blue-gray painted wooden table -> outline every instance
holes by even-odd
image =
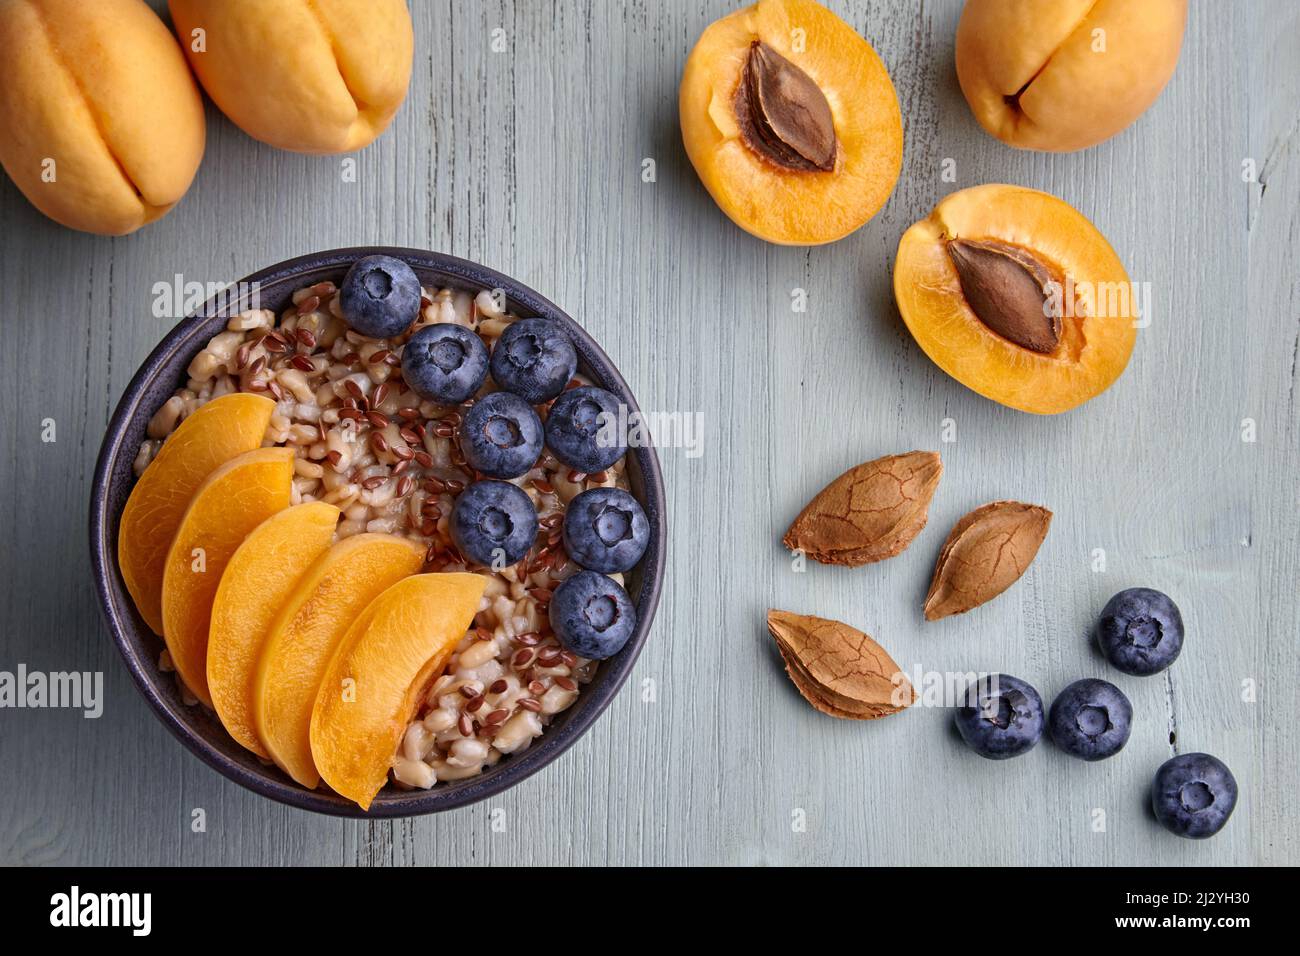
[[[104,716],[93,721],[67,710],[0,710],[0,862],[43,864],[1050,863],[1085,865],[1285,862],[1296,859],[1298,494],[1296,359],[1299,344],[1300,8],[1284,2],[1194,3],[1178,73],[1152,111],[1105,145],[1065,156],[1012,151],[980,131],[958,90],[952,62],[957,0],[829,0],[881,53],[899,91],[907,136],[902,178],[883,212],[849,239],[819,249],[777,248],[743,234],[714,207],[685,158],[677,125],[677,86],[685,56],[705,25],[734,6],[729,0],[412,0],[418,47],[409,98],[387,135],[356,156],[356,182],[343,181],[340,160],[283,153],[251,140],[210,107],[208,153],[193,190],[173,214],[133,236],[108,240],[67,231],[39,216],[7,181],[0,185],[0,379],[7,383],[0,490],[10,533],[0,561],[0,667],[104,672]],[[173,321],[152,316],[152,286],[173,276],[226,282],[298,253],[369,242],[431,248],[478,260],[517,277],[563,305],[603,343],[648,409],[702,414],[703,454],[663,449],[671,523],[671,571],[652,637],[630,683],[590,734],[557,763],[501,797],[454,813],[398,822],[345,822],[286,809],[227,782],[179,747],[135,692],[95,607],[85,535],[91,468],[108,417],[130,375]],[[1029,417],[983,400],[937,370],[907,335],[892,301],[890,274],[899,234],[950,190],[992,180],[1047,189],[1084,211],[1110,239],[1136,280],[1152,284],[1155,310],[1123,378],[1099,399],[1063,417]],[[908,671],[1006,670],[1051,694],[1082,675],[1113,678],[1134,701],[1137,725],[1127,750],[1104,764],[1083,764],[1046,745],[1007,765],[978,759],[961,747],[941,710],[922,708],[870,723],[836,721],[812,711],[783,676],[762,619],[769,606],[843,619],[873,634]],[[947,468],[925,532],[901,557],[863,569],[793,568],[778,538],[811,494],[851,464],[915,447],[941,450]],[[919,608],[945,530],[972,506],[1003,496],[1046,504],[1057,517],[1031,572],[1004,597],[970,614],[927,625]],[[1187,650],[1166,676],[1144,680],[1115,674],[1091,648],[1089,625],[1112,592],[1140,583],[1174,594],[1188,622]],[[1175,750],[1217,753],[1243,786],[1237,815],[1215,840],[1186,842],[1160,831],[1144,804],[1151,774]],[[793,290],[807,291],[807,312],[791,311]],[[191,832],[195,808],[205,812],[207,832]],[[942,180],[944,159],[955,161],[956,183]],[[58,440],[40,440],[50,418]]]

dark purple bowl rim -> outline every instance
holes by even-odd
[[[118,607],[109,579],[119,578],[106,490],[114,467],[123,451],[124,434],[144,394],[164,366],[179,353],[193,354],[207,340],[194,341],[222,304],[218,295],[174,326],[148,356],[125,389],[107,427],[93,475],[89,522],[91,561],[99,607],[136,686],[162,724],[195,755],[230,780],[254,792],[290,806],[328,815],[365,819],[405,817],[450,810],[499,794],[549,765],[586,733],[622,689],[648,636],[659,600],[666,564],[667,516],[662,474],[654,444],[628,449],[639,469],[652,535],[640,567],[640,587],[635,600],[638,614],[637,629],[622,652],[600,665],[608,669],[579,697],[581,709],[560,726],[552,726],[525,753],[509,757],[480,776],[423,791],[395,791],[385,786],[367,811],[331,791],[309,791],[286,779],[273,765],[255,771],[217,750],[154,685],[164,677],[154,663],[136,652],[126,629],[135,628],[133,608]],[[341,271],[358,258],[379,253],[402,259],[418,271],[434,272],[469,291],[501,289],[517,314],[557,318],[573,336],[579,355],[601,385],[618,396],[631,413],[639,411],[636,400],[617,368],[587,331],[560,308],[528,286],[488,267],[446,254],[403,247],[374,246],[336,249],[294,257],[248,275],[240,283],[278,284],[304,272],[333,268]]]

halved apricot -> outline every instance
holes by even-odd
[[[256,734],[273,761],[300,785],[314,790],[321,777],[313,762],[310,741],[311,716],[323,673],[337,645],[360,613],[389,586],[421,569],[425,550],[418,542],[393,535],[368,533],[347,537],[328,550],[299,580],[270,628],[254,676],[253,717]]]
[[[337,507],[319,501],[292,506],[267,518],[244,539],[225,568],[213,604],[209,631],[206,671],[209,690],[216,712],[227,731],[243,746],[264,758],[270,758],[256,731],[253,720],[255,677],[269,630],[281,608],[290,600],[300,576],[330,547],[340,513]]]
[[[830,10],[813,0],[763,0],[714,22],[706,29],[687,60],[679,94],[680,119],[685,149],[703,183],[723,211],[742,228],[763,239],[779,244],[814,245],[839,239],[865,224],[889,198],[901,170],[902,144],[901,110],[886,68],[869,43]]]
[[[1068,204],[1046,193],[1011,185],[986,185],[958,191],[941,200],[929,217],[911,226],[900,239],[894,270],[894,290],[900,313],[919,346],[944,371],[974,391],[1004,405],[1032,413],[1049,414],[1070,410],[1107,389],[1125,369],[1134,344],[1140,297],[1114,250],[1093,224]]]
[[[398,742],[429,682],[440,674],[472,622],[487,581],[484,576],[467,573],[434,573],[411,576],[391,586],[363,611],[336,650],[323,677],[311,719],[311,750],[316,767],[328,785],[366,810],[385,782]]]
[[[212,606],[224,571],[237,548],[258,525],[290,504],[294,450],[275,446],[246,452],[222,465],[202,482],[180,523],[165,560],[162,593],[163,636],[176,669],[189,690],[206,705],[213,706],[206,679],[206,660]]]
[[[146,624],[157,634],[163,634],[162,605],[163,571],[167,553],[182,517],[198,487],[216,468],[240,454],[260,447],[276,403],[267,397],[246,393],[231,393],[204,404],[183,421],[163,445],[138,480],[124,508],[119,526],[118,563],[124,582]]]

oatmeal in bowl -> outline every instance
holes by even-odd
[[[182,371],[163,395],[157,352],[123,399],[100,460],[106,483],[115,481],[128,454],[130,471],[94,513],[96,558],[109,559],[109,512],[120,507],[116,561],[122,580],[101,581],[108,616],[138,681],[174,730],[219,769],[270,796],[328,812],[391,815],[441,809],[495,793],[546,763],[584,731],[625,679],[653,615],[662,565],[662,490],[653,448],[628,447],[616,425],[637,409],[621,378],[583,330],[534,292],[469,263],[400,250],[346,250],[322,255],[311,269],[268,270],[275,290],[219,319],[188,319],[164,362]],[[124,410],[143,434],[132,444]],[[192,555],[202,551],[206,568],[196,575]],[[148,661],[148,630],[161,634]],[[227,732],[212,754],[215,727]]]

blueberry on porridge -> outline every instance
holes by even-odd
[[[550,401],[560,394],[573,377],[577,367],[577,356],[572,344],[560,326],[546,319],[534,318],[515,322],[503,333],[493,352],[491,363],[492,376],[499,386],[534,404]]]
[[[381,254],[360,259],[348,271],[339,294],[341,309],[350,328],[360,334],[376,338],[383,338],[401,335],[415,322],[420,310],[422,291],[418,280],[410,266],[399,260]]]
[[[565,516],[563,543],[568,554],[584,568],[605,573],[630,571],[641,559],[649,540],[649,524],[643,509],[632,495],[619,488],[599,488],[581,493],[570,503]]]
[[[512,393],[499,391],[490,393],[474,403],[465,414],[459,430],[461,450],[469,465],[477,471],[494,478],[511,479],[527,473],[536,463],[543,446],[543,425],[533,406]]]
[[[402,353],[402,372],[405,383],[423,397],[443,405],[464,403],[479,391],[488,372],[488,351],[481,338],[470,329],[451,323],[439,323],[418,329],[407,342]]]
[[[567,391],[554,401],[546,422],[546,443],[559,460],[580,472],[593,473],[606,469],[622,458],[626,450],[625,436],[609,425],[619,421],[619,401],[611,392],[593,386],[581,386]]]
[[[534,544],[538,528],[537,513],[527,494],[515,485],[505,481],[487,479],[473,483],[456,500],[450,528],[452,538],[461,553],[479,565],[502,567],[517,564]]]
[[[635,628],[636,613],[622,580],[644,554],[649,531],[644,511],[630,492],[623,442],[597,441],[595,416],[618,402],[578,373],[576,352],[562,324],[548,319],[516,319],[489,293],[422,288],[408,264],[385,255],[358,259],[339,286],[327,281],[298,289],[282,313],[253,309],[232,317],[191,362],[186,381],[153,416],[136,460],[138,511],[158,514],[158,501],[177,499],[160,523],[122,525],[122,565],[143,618],[166,640],[161,666],[175,670],[190,703],[212,704],[235,739],[309,788],[322,781],[366,807],[388,776],[400,788],[422,788],[475,775],[533,743],[594,677],[598,660],[619,652]],[[218,568],[207,593],[178,572],[168,581],[152,580],[179,527],[193,540],[212,540]],[[351,708],[339,706],[330,681],[354,667],[378,667],[369,686],[407,680]],[[220,666],[213,670],[208,619],[224,621]],[[336,768],[376,756],[377,767],[344,780]],[[170,620],[182,620],[197,637],[173,648]],[[239,503],[250,488],[261,490],[256,515]],[[200,687],[205,654],[215,685]],[[386,661],[374,649],[388,647],[402,659]]]
[[[590,570],[582,570],[565,580],[554,593],[549,612],[550,622],[561,643],[574,654],[593,659],[607,658],[617,653],[630,637],[635,626],[635,611],[628,596],[622,587],[608,576]]]

